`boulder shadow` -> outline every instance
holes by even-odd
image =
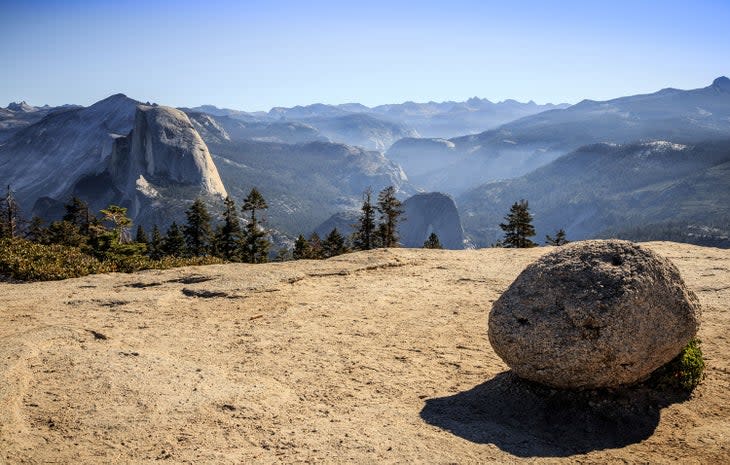
[[[619,448],[645,440],[653,434],[660,420],[660,409],[674,403],[686,400],[690,395],[652,389],[644,385],[612,390],[596,390],[574,391],[558,390],[523,380],[508,370],[469,390],[450,396],[426,400],[420,415],[424,421],[474,443],[495,445],[504,451],[519,457],[563,457],[606,449]]]

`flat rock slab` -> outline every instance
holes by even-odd
[[[630,402],[608,416],[599,397],[561,409],[565,396],[521,385],[491,348],[483,328],[490,306],[526,266],[554,248],[435,251],[406,249],[349,254],[324,261],[306,261],[256,265],[236,264],[93,276],[57,282],[18,284],[0,283],[0,463],[138,464],[143,463],[533,463],[598,463],[727,463],[730,421],[730,251],[672,243],[652,243],[645,246],[674,261],[704,307],[699,337],[708,360],[707,377],[689,400],[657,409]],[[229,295],[207,298],[184,295],[182,289]]]

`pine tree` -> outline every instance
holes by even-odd
[[[185,238],[180,228],[175,221],[173,222],[167,231],[166,236],[163,241],[163,245],[162,249],[166,255],[178,257],[182,257],[187,255]]]
[[[194,256],[205,256],[210,254],[211,244],[212,239],[211,218],[203,201],[199,198],[193,202],[190,208],[186,211],[187,222],[183,229],[183,232],[188,252]]]
[[[163,247],[163,239],[159,229],[156,223],[153,227],[150,239],[148,246],[148,256],[153,260],[160,260],[164,254]]]
[[[92,215],[87,204],[77,197],[73,197],[68,204],[64,206],[66,212],[61,220],[68,222],[77,226],[82,234],[89,235],[89,230],[92,219]]]
[[[392,185],[381,191],[378,196],[378,205],[377,209],[380,214],[380,225],[378,229],[380,234],[383,247],[398,247],[397,225],[403,212],[401,203],[395,196],[395,189]]]
[[[116,242],[120,244],[130,242],[129,229],[132,223],[131,219],[127,217],[127,208],[114,205],[110,205],[107,208],[100,211],[104,217],[103,220],[112,223],[112,228],[115,235]]]
[[[224,200],[225,208],[223,215],[224,223],[216,233],[215,247],[217,255],[229,261],[241,261],[241,248],[243,241],[243,233],[240,222],[235,203],[229,196]]]
[[[29,223],[27,231],[25,235],[26,239],[37,243],[46,244],[50,242],[50,238],[49,236],[48,229],[43,226],[44,222],[40,217],[34,216]]]
[[[320,259],[324,258],[324,254],[322,242],[320,236],[315,232],[309,236],[308,242],[309,256],[306,258],[315,259]]]
[[[20,209],[10,185],[8,184],[6,194],[0,201],[0,238],[5,237],[12,238],[18,235],[20,227]]]
[[[423,248],[432,249],[441,249],[443,248],[438,237],[435,232],[432,232],[428,238],[423,244]]]
[[[88,237],[82,234],[77,226],[65,221],[54,221],[49,226],[47,230],[47,242],[51,244],[56,244],[74,247],[85,248],[88,242]]]
[[[322,243],[322,247],[324,258],[328,258],[343,254],[347,252],[347,247],[346,247],[344,238],[335,227],[328,235]]]
[[[512,205],[509,214],[505,217],[506,223],[501,223],[500,227],[506,234],[502,243],[504,247],[513,248],[528,248],[537,246],[538,245],[528,238],[535,236],[535,230],[532,224],[532,216],[529,211],[528,201],[524,200],[520,200]]]
[[[146,233],[142,225],[138,225],[136,232],[135,238],[135,242],[147,245],[149,241]]]
[[[310,258],[311,252],[309,244],[307,240],[300,234],[295,242],[292,256],[294,260],[298,260]]]
[[[372,192],[369,187],[363,194],[363,204],[361,208],[361,214],[359,218],[353,238],[353,245],[356,250],[369,250],[375,248],[375,237],[376,232],[375,217],[375,209],[372,204],[371,200]]]
[[[256,217],[256,212],[269,208],[263,197],[256,188],[253,188],[245,199],[242,208],[243,213],[250,212],[250,217],[245,229],[242,256],[244,261],[251,263],[262,263],[268,261],[268,252],[271,244],[267,238],[267,234]]]
[[[554,238],[549,235],[546,235],[546,245],[559,246],[564,245],[570,242],[566,237],[566,232],[561,227],[556,233]]]

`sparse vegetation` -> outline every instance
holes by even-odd
[[[687,345],[672,361],[655,371],[652,375],[650,382],[656,386],[677,389],[684,391],[692,391],[704,378],[705,363],[700,345],[701,341],[695,337]]]
[[[432,232],[429,237],[424,243],[423,248],[432,249],[441,249],[443,248],[438,237],[436,233]]]
[[[79,248],[58,244],[41,244],[19,238],[0,238],[0,275],[19,281],[41,281],[67,279],[98,273],[113,272],[132,272],[147,269],[165,269],[177,267],[223,263],[221,259],[210,257],[194,257],[190,258],[164,257],[158,260],[153,260],[143,254],[120,254],[100,260],[84,252]]]
[[[77,277],[95,273],[112,271],[110,266],[101,262],[95,258],[82,252],[79,248],[56,244],[49,245],[36,243],[21,238],[5,238],[0,240],[0,274],[12,279],[24,281],[55,280]]]
[[[561,228],[556,233],[554,237],[550,236],[551,235],[546,235],[546,245],[559,246],[564,245],[570,242],[567,238],[565,230]]]
[[[504,240],[500,242],[502,247],[515,248],[528,248],[538,246],[530,238],[536,235],[534,227],[532,224],[533,217],[529,211],[528,201],[523,199],[513,204],[508,215],[505,217],[506,223],[502,223],[498,226],[505,232]]]

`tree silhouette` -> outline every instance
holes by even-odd
[[[554,238],[549,235],[546,235],[546,245],[559,246],[564,245],[570,242],[566,237],[566,232],[561,227],[556,233]]]
[[[230,261],[241,261],[241,251],[244,238],[243,232],[235,203],[230,197],[226,197],[224,204],[224,210],[223,215],[224,223],[217,233],[215,243],[216,252],[220,257]]]
[[[347,252],[347,247],[346,247],[344,238],[335,227],[328,235],[325,239],[322,244],[323,254],[325,258],[333,257]]]
[[[20,214],[20,209],[10,185],[8,184],[6,194],[0,201],[0,237],[7,237],[12,238],[17,236],[19,232]]]
[[[163,245],[163,239],[159,229],[156,223],[153,227],[149,243],[148,244],[148,253],[149,257],[153,260],[157,260],[161,259],[164,254]]]
[[[310,258],[311,252],[309,244],[307,240],[300,234],[295,242],[292,256],[294,260],[297,260]]]
[[[198,198],[193,203],[190,208],[186,211],[187,223],[183,229],[183,232],[188,252],[194,256],[206,256],[210,254],[211,243],[212,239],[212,232],[210,223],[211,219],[206,207],[202,200]]]
[[[372,204],[371,198],[373,193],[370,187],[363,193],[363,203],[361,208],[361,212],[353,237],[353,245],[356,250],[369,250],[375,248],[375,235],[376,231],[375,216],[375,209]]]
[[[162,249],[166,255],[169,255],[177,257],[182,257],[187,254],[185,238],[180,228],[174,221],[169,228],[163,241]]]
[[[529,211],[529,206],[527,200],[521,200],[512,205],[509,214],[505,217],[506,223],[501,223],[500,228],[505,232],[505,236],[502,242],[502,247],[517,248],[526,248],[538,246],[538,245],[528,238],[535,236],[535,230],[532,224],[532,216]]]
[[[378,204],[377,208],[381,218],[381,222],[379,227],[379,231],[383,247],[398,247],[397,224],[403,212],[400,201],[395,196],[395,189],[392,185],[381,191],[378,196]]]
[[[438,237],[435,232],[432,232],[428,238],[424,243],[423,248],[434,249],[441,249],[443,248]]]
[[[243,260],[249,263],[260,263],[268,261],[268,252],[271,244],[267,238],[267,234],[256,217],[256,212],[267,209],[268,205],[261,194],[256,188],[253,188],[245,199],[242,208],[244,214],[250,212],[249,222],[246,226],[244,238],[242,254]]]

